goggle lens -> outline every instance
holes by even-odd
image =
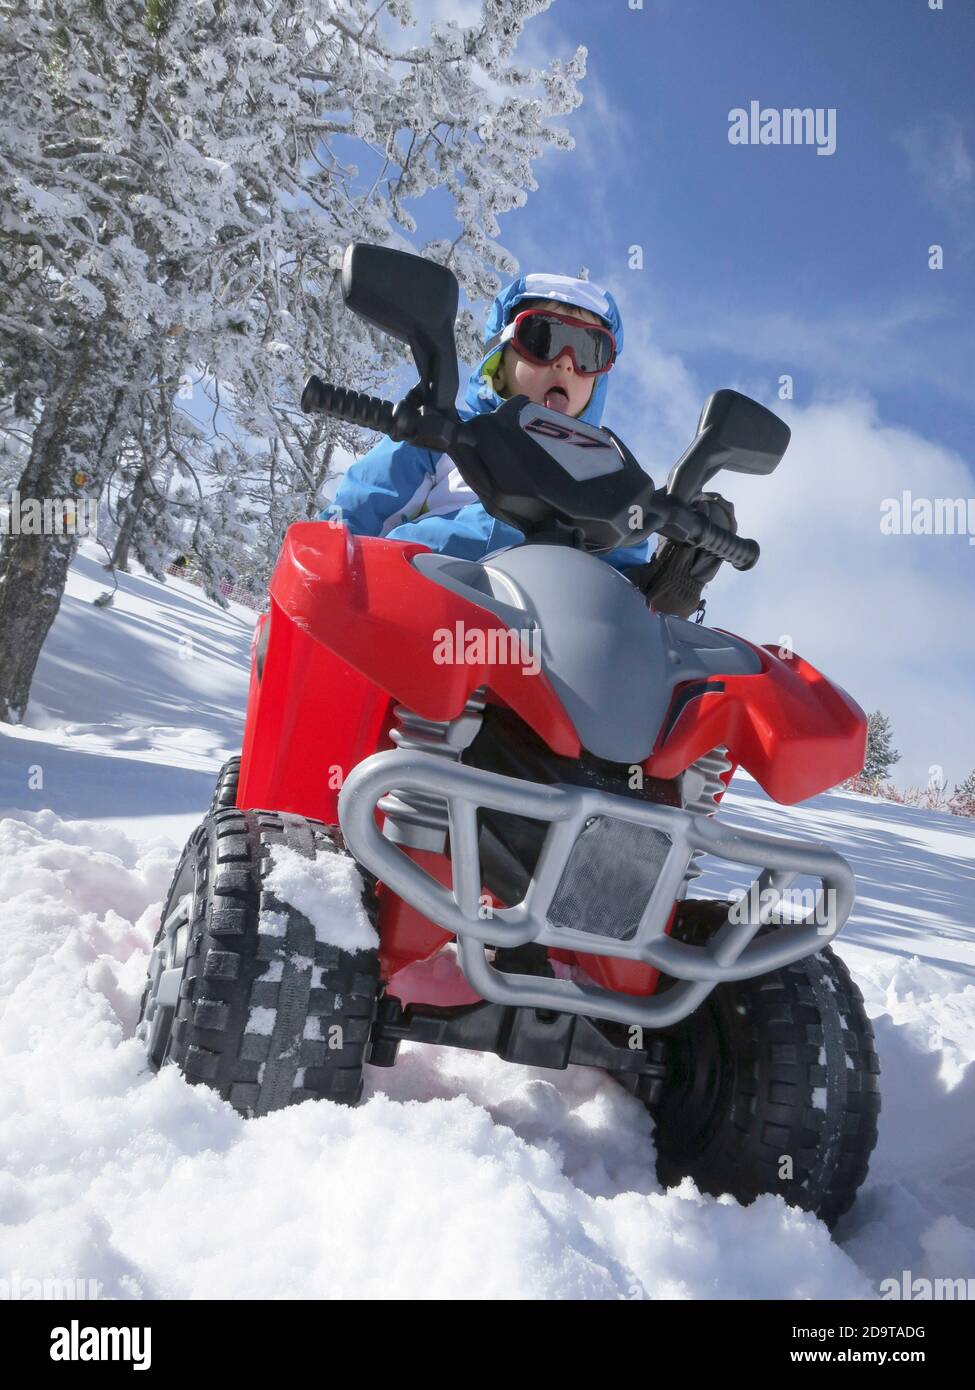
[[[611,330],[579,320],[571,320],[548,311],[529,310],[515,320],[512,343],[523,355],[540,365],[547,365],[557,360],[568,349],[577,371],[582,375],[596,375],[610,369],[615,353],[615,340]]]

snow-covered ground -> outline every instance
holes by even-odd
[[[653,1178],[651,1123],[644,1109],[601,1073],[529,1069],[458,1051],[407,1046],[394,1070],[369,1069],[365,1102],[355,1111],[320,1102],[246,1122],[208,1090],[188,1087],[174,1068],[150,1077],[134,1032],[149,946],[178,852],[210,798],[215,770],[240,744],[253,613],[239,607],[223,614],[188,583],[125,576],[112,609],[91,606],[106,583],[94,550],[84,547],[42,658],[26,726],[0,726],[0,1277],[95,1279],[110,1297],[537,1297],[874,1298],[885,1277],[973,1278],[975,1264],[975,823],[835,792],[792,809],[772,805],[748,778],[737,777],[721,814],[732,823],[826,840],[851,858],[860,884],[857,907],[838,947],[864,991],[884,1070],[880,1139],[866,1186],[832,1241],[823,1225],[770,1196],[745,1209],[685,1187],[663,1194]]]

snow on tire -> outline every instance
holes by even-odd
[[[361,916],[360,937],[374,937],[375,898],[333,829],[293,814],[227,808],[213,811],[192,835],[174,875],[153,949],[138,1033],[147,1047],[151,1068],[176,1064],[191,1083],[209,1085],[243,1114],[256,1116],[309,1099],[329,1099],[354,1104],[361,1094],[363,1065],[376,1009],[378,958],[375,948],[350,946],[348,922],[329,940],[329,900],[312,876],[299,906],[281,894],[280,873],[275,877],[275,851],[307,862],[310,875],[321,863],[346,886],[341,912],[348,917],[350,896]]]

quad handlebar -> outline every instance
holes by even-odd
[[[421,410],[422,391],[415,387],[396,407],[389,401],[326,383],[313,374],[304,387],[300,404],[305,413],[321,413],[381,432],[397,441],[407,441],[453,455],[451,445],[471,443],[471,435],[460,418],[426,407]],[[642,529],[634,532],[633,545],[656,532],[676,541],[696,546],[742,570],[751,569],[761,554],[759,544],[711,521],[705,515],[663,487],[649,493],[644,512],[649,519]],[[463,463],[455,459],[463,476]]]

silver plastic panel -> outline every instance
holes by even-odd
[[[677,684],[709,676],[758,673],[762,667],[755,652],[735,638],[674,617],[652,614],[637,589],[609,564],[590,554],[564,546],[525,543],[475,563],[425,551],[414,556],[412,562],[423,575],[494,613],[510,628],[523,632],[537,629],[541,667],[558,695],[585,750],[609,761],[637,764],[649,757]]]

